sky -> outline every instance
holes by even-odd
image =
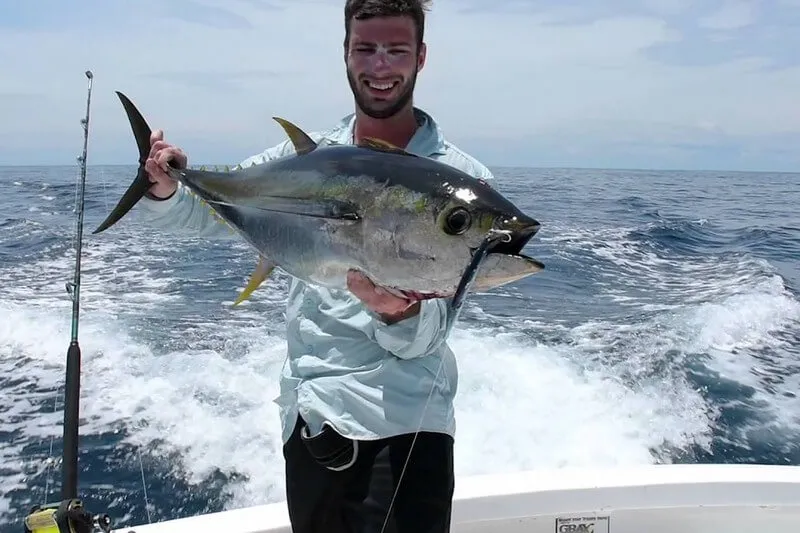
[[[704,0],[434,0],[427,21],[428,62],[418,79],[415,103],[435,117],[448,139],[491,167],[507,166],[800,171],[800,0],[746,1]],[[283,140],[283,131],[270,117],[282,116],[308,131],[328,128],[354,109],[345,74],[342,46],[344,0],[138,0],[132,3],[103,0],[28,0],[0,2],[0,165],[74,164],[84,139],[79,122],[85,113],[86,69],[94,71],[88,163],[93,164],[136,164],[137,152],[125,114],[114,92],[118,89],[132,99],[153,128],[164,128],[167,139],[187,151],[191,163],[234,164]]]

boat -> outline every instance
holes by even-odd
[[[751,533],[774,531],[797,531],[800,527],[800,466],[723,464],[670,464],[604,468],[567,468],[463,477],[456,480],[451,529],[451,533],[684,533],[714,531]],[[119,533],[216,533],[222,531],[233,533],[291,533],[285,501],[171,520],[153,524],[132,526],[119,529]]]
[[[722,531],[732,533],[800,531],[800,466],[733,464],[661,464],[605,468],[565,468],[473,476],[457,477],[450,532],[455,533],[657,533]],[[77,335],[83,203],[92,73],[86,70],[89,86],[84,132],[84,151],[80,158],[82,178],[79,203],[75,279],[66,286],[73,300],[73,322],[71,342],[67,354],[66,393],[64,416],[63,484],[61,501],[34,507],[25,519],[26,533],[87,533],[94,530],[125,533],[291,533],[286,502],[279,502],[145,524],[113,528],[111,517],[101,514],[95,515],[85,509],[77,494],[78,426],[80,355]]]

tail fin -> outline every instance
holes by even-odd
[[[153,184],[150,180],[144,166],[150,151],[150,142],[151,130],[147,123],[131,101],[121,92],[115,91],[125,108],[139,151],[139,164],[136,177],[115,207],[108,216],[92,234],[97,234],[109,228],[124,216],[144,195]]]

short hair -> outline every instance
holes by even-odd
[[[410,16],[414,22],[416,30],[418,48],[423,43],[425,26],[425,12],[430,9],[431,0],[346,0],[344,12],[345,18],[345,49],[347,49],[350,35],[350,27],[352,19],[364,20],[376,17],[401,16]]]

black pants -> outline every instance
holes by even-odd
[[[293,533],[449,533],[451,506],[454,487],[453,458],[453,439],[447,434],[420,432],[412,449],[413,434],[398,436],[376,441],[358,441],[356,458],[352,465],[341,471],[335,471],[325,467],[312,456],[300,433],[305,424],[299,419],[290,440],[284,445],[288,507]],[[411,455],[398,489],[398,481],[411,448]],[[395,491],[386,527],[382,529]],[[336,433],[339,442],[348,442]]]

